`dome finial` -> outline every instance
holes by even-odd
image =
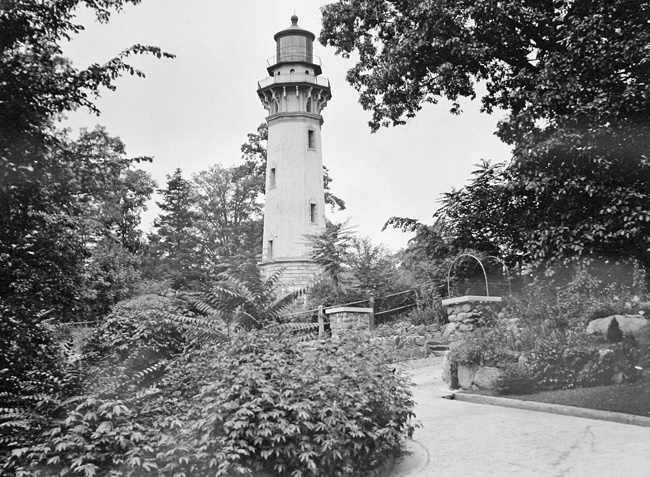
[[[298,20],[298,16],[295,14],[295,10],[294,13],[291,17],[292,26],[293,25],[297,25]]]

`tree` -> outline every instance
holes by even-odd
[[[477,81],[486,81],[487,91],[482,100],[484,110],[489,112],[499,107],[509,112],[509,118],[500,125],[499,136],[511,143],[532,130],[553,127],[566,120],[579,124],[603,124],[610,120],[633,119],[647,120],[647,76],[649,72],[646,46],[650,39],[647,23],[650,16],[650,1],[630,2],[626,0],[579,0],[503,2],[482,1],[460,2],[410,0],[398,3],[373,0],[345,0],[323,6],[323,28],[319,39],[323,44],[334,46],[337,52],[347,58],[354,50],[359,56],[357,63],[349,72],[346,79],[360,91],[360,101],[364,108],[373,110],[372,129],[389,124],[402,124],[406,118],[413,117],[425,102],[435,103],[443,97],[455,102],[452,112],[460,112],[459,97],[475,98]]]
[[[142,232],[137,228],[141,220],[141,214],[146,208],[146,204],[153,194],[156,183],[146,171],[131,168],[134,163],[151,162],[153,158],[147,157],[127,158],[125,145],[119,138],[110,136],[104,127],[97,125],[92,132],[83,127],[77,140],[69,139],[65,130],[61,136],[57,154],[61,157],[57,159],[60,164],[68,163],[67,176],[60,179],[61,186],[66,188],[66,193],[73,198],[77,215],[83,217],[82,232],[86,241],[95,241],[107,236],[132,252],[139,250]]]
[[[200,268],[203,260],[198,255],[199,245],[195,227],[198,216],[196,209],[196,196],[192,183],[182,177],[182,170],[178,167],[173,174],[167,176],[166,188],[157,191],[163,196],[163,200],[156,203],[162,211],[154,222],[153,227],[157,230],[149,238],[151,245],[152,253],[156,258],[157,263],[154,267],[155,271],[148,272],[156,278],[161,278],[160,274],[173,280],[173,288],[178,289],[198,279],[201,274]]]
[[[452,112],[460,113],[459,98],[477,96],[476,83],[485,82],[486,92],[481,99],[483,110],[489,113],[501,107],[509,115],[498,124],[497,136],[514,147],[506,187],[500,187],[507,223],[515,223],[522,204],[530,206],[522,232],[510,240],[533,265],[593,256],[634,257],[650,268],[649,243],[650,212],[648,208],[650,168],[646,154],[650,147],[650,96],[646,95],[650,77],[650,60],[646,46],[650,43],[650,2],[619,0],[568,0],[549,2],[447,2],[442,0],[393,3],[370,0],[349,0],[324,6],[321,42],[335,47],[345,57],[356,51],[360,59],[348,73],[347,80],[359,90],[362,107],[373,111],[371,130],[414,117],[423,104],[445,98],[453,102]]]
[[[76,69],[61,54],[60,43],[83,28],[73,22],[76,7],[83,4],[94,10],[99,21],[108,22],[111,11],[121,9],[126,3],[137,4],[140,0],[120,0],[48,2],[26,0],[19,2],[4,2],[0,15],[0,224],[0,299],[15,306],[39,312],[53,307],[66,311],[74,308],[79,291],[86,252],[80,236],[80,222],[76,219],[80,198],[78,184],[69,178],[78,179],[76,168],[79,164],[65,150],[65,145],[53,127],[54,122],[63,112],[82,107],[98,112],[92,101],[103,88],[114,89],[114,80],[124,72],[143,76],[126,62],[129,55],[145,53],[171,57],[156,47],[135,45],[102,65],[94,64],[83,70]]]
[[[501,277],[503,272],[501,262],[487,258],[493,256],[494,244],[490,241],[486,242],[486,249],[471,249],[473,229],[458,228],[443,214],[436,214],[436,219],[432,225],[424,224],[414,219],[401,217],[392,217],[384,224],[384,229],[390,226],[415,235],[409,241],[407,247],[396,254],[400,264],[399,273],[403,281],[421,287],[431,287],[438,296],[447,296],[449,289],[457,292],[469,289],[475,289],[476,282],[480,283],[480,289],[484,291],[484,279],[482,270],[475,260],[464,260],[460,258],[470,254],[480,259],[488,275]]]
[[[130,298],[136,294],[142,279],[141,272],[142,260],[141,255],[133,253],[117,242],[109,238],[105,237],[92,245],[91,252],[84,265],[82,282],[78,298],[80,311],[79,312],[84,321],[101,319],[109,313],[114,305],[123,300]]]
[[[349,284],[350,280],[350,270],[347,264],[351,246],[354,238],[352,229],[348,226],[347,222],[336,224],[327,221],[326,228],[321,234],[314,234],[306,236],[311,245],[310,257],[315,262],[322,267],[324,277],[333,284],[337,293],[341,292],[345,286]]]
[[[470,248],[491,255],[500,256],[511,265],[521,264],[527,245],[527,238],[523,231],[527,228],[535,227],[536,214],[530,211],[534,208],[526,193],[515,190],[511,171],[502,163],[493,165],[484,160],[477,170],[472,173],[473,177],[468,185],[460,189],[443,194],[442,207],[434,214],[434,218],[447,225],[445,232],[448,243],[457,251]]]
[[[198,218],[196,225],[197,232],[208,267],[214,269],[219,266],[223,267],[225,262],[238,256],[246,256],[253,257],[261,252],[263,222],[262,217],[263,204],[259,200],[260,189],[263,178],[256,174],[250,174],[246,165],[226,168],[218,164],[194,175],[193,182],[196,192],[196,203]]]
[[[65,112],[84,107],[98,113],[93,101],[103,88],[115,89],[114,81],[123,73],[143,75],[125,62],[130,55],[146,53],[170,57],[158,48],[135,45],[103,64],[94,64],[83,70],[75,69],[62,54],[60,43],[83,29],[73,22],[76,9],[83,5],[94,11],[99,21],[107,22],[112,11],[119,10],[126,4],[137,4],[140,0],[66,0],[62,1],[11,0],[2,2],[0,9],[0,325],[2,338],[0,358],[0,406],[3,410],[3,427],[0,460],[41,433],[48,417],[61,410],[56,408],[57,401],[71,387],[62,370],[64,363],[57,348],[40,322],[47,317],[64,319],[78,308],[83,289],[85,266],[89,252],[81,235],[84,230],[80,216],[85,189],[79,187],[77,166],[85,164],[68,151],[53,123]],[[7,414],[18,427],[4,426]]]
[[[267,159],[268,124],[262,123],[257,129],[257,133],[249,133],[247,142],[241,146],[242,156],[245,162],[245,166],[250,174],[255,174],[261,178],[260,187],[260,192],[264,193]],[[327,167],[323,165],[323,178],[325,198],[325,203],[333,209],[345,210],[345,202],[331,192],[330,185],[333,180],[330,175]]]
[[[366,296],[374,296],[378,297],[395,291],[397,283],[397,264],[394,255],[385,247],[381,245],[374,245],[368,236],[361,238],[354,238],[348,259],[348,262],[355,279],[355,283],[354,287],[359,290]]]

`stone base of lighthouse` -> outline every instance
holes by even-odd
[[[277,284],[277,289],[280,296],[308,287],[317,281],[322,271],[321,267],[310,259],[293,258],[295,259],[278,259],[271,261],[261,262],[260,267],[264,278],[267,279],[278,270],[282,270],[282,274]]]

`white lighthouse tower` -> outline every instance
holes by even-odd
[[[276,56],[267,61],[268,77],[258,82],[258,94],[267,112],[268,138],[262,268],[267,275],[279,269],[284,271],[280,282],[286,290],[307,286],[321,270],[310,258],[310,247],[304,236],[325,231],[325,212],[321,139],[322,111],[331,97],[329,81],[321,76],[320,59],[313,55],[314,34],[297,26],[298,17],[294,14],[291,18],[291,26],[275,34]]]

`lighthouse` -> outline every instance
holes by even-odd
[[[298,17],[294,14],[291,18],[291,26],[275,34],[276,55],[267,61],[268,77],[258,82],[258,95],[267,113],[268,135],[262,269],[267,276],[279,269],[284,270],[280,282],[285,291],[301,288],[311,283],[321,270],[310,258],[310,245],[305,237],[325,231],[325,211],[321,138],[322,112],[331,96],[329,80],[320,76],[322,72],[320,59],[313,55],[314,34],[298,26]]]

